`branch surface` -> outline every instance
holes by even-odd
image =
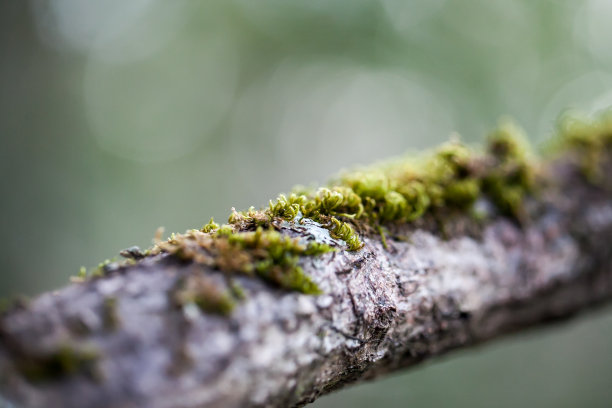
[[[164,252],[96,278],[75,284],[14,307],[0,316],[0,394],[19,407],[154,407],[158,408],[300,406],[347,384],[378,377],[457,348],[463,348],[522,329],[573,315],[582,310],[609,300],[612,296],[612,186],[609,180],[591,183],[574,161],[562,158],[547,166],[548,184],[535,197],[525,198],[523,220],[498,215],[479,221],[464,213],[446,213],[443,220],[429,215],[415,222],[391,224],[385,229],[385,243],[378,234],[362,234],[363,248],[348,252],[345,243],[315,221],[280,221],[274,225],[283,235],[324,242],[339,249],[316,257],[302,257],[299,264],[323,294],[309,295],[280,289],[261,280],[239,275],[232,279],[241,285],[245,297],[228,316],[208,313],[193,304],[176,304],[176,288],[204,275],[213,280],[225,280],[224,274],[207,265],[182,261]],[[600,161],[603,174],[612,174],[609,154]]]

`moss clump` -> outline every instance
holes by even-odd
[[[278,217],[290,221],[297,217],[301,209],[307,202],[307,197],[303,195],[292,194],[288,197],[282,194],[278,197],[276,203],[270,200],[269,204],[268,213],[271,218]]]
[[[17,368],[26,379],[31,382],[36,382],[58,380],[67,376],[75,375],[79,373],[83,373],[92,377],[96,376],[95,367],[98,357],[98,353],[92,349],[80,349],[67,344],[62,344],[52,351],[46,353],[19,357],[17,364]]]
[[[349,250],[358,250],[362,245],[351,224],[363,222],[376,226],[381,223],[414,221],[429,211],[435,211],[442,208],[469,209],[479,197],[485,195],[505,214],[517,217],[521,214],[521,206],[524,196],[532,191],[534,170],[529,158],[527,147],[518,128],[506,121],[491,135],[487,149],[481,153],[469,148],[455,140],[442,145],[434,153],[343,174],[329,186],[313,192],[302,190],[287,197],[282,194],[265,212],[270,218],[279,217],[289,221],[301,215],[326,224],[334,236],[345,241]]]
[[[337,218],[333,217],[331,219],[332,228],[331,229],[331,235],[336,238],[340,239],[346,242],[349,251],[355,251],[361,248],[363,245],[357,233],[353,230],[351,226],[345,222],[340,222]]]
[[[264,279],[281,287],[302,292],[308,294],[316,294],[320,293],[315,283],[306,275],[298,264],[299,256],[316,256],[332,250],[329,246],[318,243],[299,244],[298,240],[285,236],[274,230],[264,230],[259,226],[256,231],[235,234],[228,237],[226,249],[230,248],[229,253],[237,251],[248,254],[250,259],[245,263],[239,266],[240,271],[249,274],[255,273]],[[222,264],[220,269],[232,271],[229,267],[224,269]]]
[[[557,129],[558,137],[555,138],[551,147],[553,152],[561,153],[572,152],[574,161],[581,169],[584,176],[590,181],[594,183],[600,182],[605,175],[601,170],[601,163],[604,151],[612,146],[612,110],[606,110],[592,117],[584,115],[571,111],[561,115],[557,123]]]
[[[188,304],[194,304],[200,308],[204,312],[222,315],[229,315],[235,306],[235,297],[232,291],[227,290],[219,287],[211,278],[201,275],[193,275],[180,282],[178,288],[174,291],[173,296],[175,303],[181,306]]]
[[[192,230],[184,234],[176,234],[165,242],[158,243],[153,253],[166,252],[185,260],[191,260],[214,268],[222,271],[229,275],[238,274],[257,276],[280,287],[308,294],[316,294],[320,292],[316,285],[304,272],[298,264],[299,258],[303,256],[315,256],[334,250],[327,245],[315,242],[303,244],[296,239],[285,236],[274,230],[265,230],[260,226],[254,231],[234,231],[233,225],[226,225],[211,233]]]
[[[200,231],[206,233],[210,233],[215,231],[219,229],[219,224],[215,223],[213,218],[212,216],[209,222],[209,223],[203,226]]]
[[[209,291],[196,294],[192,300],[199,308],[206,312],[224,315],[229,315],[235,306],[235,302],[227,292],[215,293]]]
[[[230,224],[207,233],[196,230],[191,230],[184,234],[176,234],[164,242],[158,243],[152,253],[168,252],[181,259],[203,264],[224,272],[229,281],[228,287],[224,289],[202,274],[189,279],[175,292],[175,299],[179,304],[194,303],[204,311],[224,315],[229,314],[233,309],[237,300],[245,299],[244,289],[230,277],[237,275],[257,276],[279,287],[307,294],[317,294],[321,293],[317,286],[304,272],[298,263],[301,256],[316,256],[334,250],[330,246],[315,242],[303,244],[274,230],[265,230],[260,226],[254,231],[236,232]]]
[[[106,260],[98,264],[98,266],[91,272],[91,276],[94,277],[100,277],[113,270],[116,269],[117,265],[116,263],[109,259],[106,259]]]
[[[199,230],[188,231],[184,234],[173,234],[166,242],[159,239],[153,248],[143,252],[144,256],[168,253],[180,259],[196,262],[224,272],[228,279],[237,274],[256,276],[279,287],[309,294],[321,293],[314,282],[307,276],[299,265],[301,257],[320,255],[333,249],[327,245],[314,242],[305,244],[279,233],[283,222],[301,222],[308,217],[329,230],[331,236],[345,242],[347,251],[357,251],[364,245],[357,231],[379,231],[384,248],[388,247],[383,229],[386,224],[412,222],[430,213],[434,219],[442,219],[450,212],[461,212],[479,218],[500,214],[522,221],[526,216],[524,209],[525,196],[537,193],[539,179],[537,166],[521,129],[509,121],[505,121],[489,136],[487,146],[481,150],[469,148],[455,138],[432,152],[344,173],[327,186],[317,189],[296,188],[290,195],[281,195],[264,209],[250,208],[246,211],[232,211],[227,224],[219,225],[212,219]],[[558,144],[564,152],[576,157],[586,176],[594,180],[602,176],[600,162],[602,151],[612,145],[612,113],[605,113],[592,120],[578,120],[573,117],[565,118],[560,122]],[[220,294],[205,286],[190,299],[203,309],[224,313],[230,310],[232,302],[242,296],[231,286]],[[104,262],[92,275],[101,275],[116,268],[116,262]],[[130,254],[128,261],[135,262],[135,257]]]
[[[100,278],[104,276],[108,273],[119,269],[122,267],[136,263],[136,259],[135,259],[130,256],[129,258],[124,260],[120,262],[115,260],[107,259],[103,262],[99,263],[97,267],[93,268],[88,271],[86,267],[81,266],[77,275],[70,278],[71,282],[77,283],[86,281],[89,278]],[[144,253],[143,256],[144,259]]]
[[[525,137],[520,129],[510,122],[506,122],[490,135],[487,152],[492,164],[483,178],[483,190],[492,200],[503,213],[519,218],[523,217],[522,203],[525,195],[534,192],[535,180],[533,165],[530,159],[530,153],[529,146]]]
[[[247,211],[243,211],[239,212],[232,208],[232,212],[228,219],[229,225],[220,226],[220,230],[225,230],[226,234],[231,233],[234,229],[239,230],[245,230],[252,229],[259,226],[269,227],[273,217],[269,212],[258,210],[251,206]]]

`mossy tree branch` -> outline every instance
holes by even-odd
[[[606,123],[570,122],[564,138],[566,146],[558,158],[535,163],[537,174],[505,134],[495,136],[488,155],[473,159],[462,150],[445,150],[418,170],[392,166],[381,172],[349,174],[339,186],[315,193],[280,198],[267,210],[233,214],[227,226],[210,223],[198,231],[176,235],[145,252],[134,249],[124,251],[127,263],[102,265],[96,276],[14,306],[0,316],[0,394],[20,407],[198,407],[299,406],[352,382],[372,379],[448,351],[473,345],[511,332],[569,316],[612,298],[612,181],[604,176],[612,173],[612,133]]]

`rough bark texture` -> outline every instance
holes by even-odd
[[[520,225],[505,217],[494,217],[480,224],[464,215],[447,214],[443,225],[428,218],[417,224],[391,226],[386,250],[378,236],[364,237],[365,247],[357,252],[340,251],[302,260],[304,269],[317,282],[325,295],[311,296],[275,289],[256,279],[240,278],[248,297],[227,317],[205,314],[194,308],[177,308],[169,294],[181,278],[202,272],[201,266],[180,263],[162,255],[110,274],[103,278],[69,286],[54,293],[43,294],[25,306],[14,308],[0,318],[0,394],[17,406],[40,407],[198,407],[301,406],[326,393],[356,381],[375,378],[456,348],[465,347],[520,329],[567,316],[612,298],[612,185],[590,185],[572,165],[559,163],[549,168],[551,183],[538,198],[526,202],[527,220]],[[70,351],[92,349],[97,358],[61,369],[56,377],[36,381],[23,378],[24,368],[51,363],[59,347]],[[310,235],[342,247],[326,230],[314,224],[283,223],[282,232],[292,235]],[[603,174],[610,174],[609,160]]]

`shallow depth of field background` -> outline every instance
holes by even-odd
[[[550,137],[557,114],[570,106],[590,112],[612,104],[612,2],[606,0],[576,1],[324,0],[227,0],[211,1],[117,0],[100,2],[75,0],[33,1],[4,0],[0,4],[0,185],[1,189],[0,296],[35,293],[63,286],[81,265],[92,266],[134,243],[147,248],[158,225],[170,232],[201,226],[212,216],[223,222],[232,207],[260,206],[295,184],[323,182],[338,170],[438,144],[456,130],[466,142],[480,143],[502,114],[514,116],[536,144]],[[513,337],[481,348],[454,354],[418,370],[334,394],[315,403],[315,407],[402,407],[406,406],[537,407],[609,406],[612,395],[612,313],[609,308],[556,328]]]

